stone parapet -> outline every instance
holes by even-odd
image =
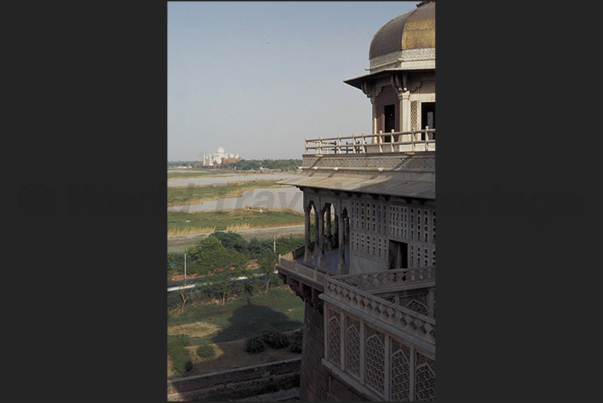
[[[312,154],[303,156],[302,166],[302,170],[334,169],[334,168],[351,170],[360,168],[365,169],[374,169],[380,172],[387,171],[398,171],[411,169],[430,172],[435,171],[435,152],[423,152],[414,154],[404,153],[396,153],[382,154],[378,153],[356,154],[347,155],[343,154],[332,154],[319,156]]]
[[[383,299],[372,294],[343,283],[332,278],[328,278],[325,288],[325,293],[320,295],[320,298],[332,305],[347,311],[378,327],[382,328],[399,337],[408,339],[428,350],[435,351],[435,336],[436,328],[435,319]]]
[[[300,373],[301,357],[277,362],[246,367],[227,371],[222,371],[209,374],[169,380],[167,384],[167,401],[214,400],[224,400],[245,398],[254,395],[298,387]]]
[[[324,286],[326,277],[325,273],[321,272],[316,268],[311,268],[293,261],[280,257],[278,267],[277,265],[278,276],[285,284],[289,285],[292,290],[305,302],[314,308],[322,310],[322,300],[318,297],[324,290]]]
[[[410,269],[402,269],[383,271],[379,272],[339,275],[333,277],[333,280],[339,281],[349,286],[355,287],[360,290],[376,293],[383,293],[390,292],[394,290],[402,290],[435,286],[435,279],[436,275],[435,266],[425,267]]]
[[[345,306],[334,304],[327,298],[323,307],[325,322],[324,358],[321,363],[332,375],[351,387],[359,394],[370,400],[379,401],[428,401],[435,400],[435,345],[422,342],[420,338],[399,332],[391,326],[377,324],[370,316]]]
[[[422,401],[435,399],[435,270],[435,266],[341,275],[335,275],[281,257],[277,266],[279,277],[293,289],[306,303],[304,326],[304,337],[300,381],[300,400],[311,401],[345,400],[350,401],[368,400],[379,401]],[[423,299],[428,316],[399,304],[403,300]],[[302,256],[299,250],[287,257]],[[395,302],[380,297],[392,298]]]
[[[423,130],[415,130],[403,132],[391,132],[367,135],[363,133],[362,135],[342,136],[329,138],[305,139],[305,154],[324,155],[340,155],[397,153],[400,152],[427,152],[436,150],[435,129],[427,128]]]

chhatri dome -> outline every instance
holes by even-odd
[[[361,90],[370,99],[373,106],[373,133],[409,132],[427,128],[435,130],[435,1],[424,1],[417,4],[415,8],[394,18],[382,26],[374,35],[370,45],[368,74],[344,81],[345,83]],[[379,142],[385,142],[401,140],[406,137],[395,136],[374,139]]]
[[[399,59],[416,58],[419,49],[424,49],[423,56],[430,56],[428,49],[435,49],[435,2],[422,2],[417,5],[417,8],[394,18],[377,31],[372,40],[369,51],[369,58],[371,62],[371,69],[385,62]]]

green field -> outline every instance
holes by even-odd
[[[245,191],[261,188],[282,187],[276,184],[277,180],[258,180],[256,181],[232,182],[218,185],[175,187],[168,188],[168,196],[167,194],[168,207],[173,206],[191,204],[197,204],[209,200],[214,200],[227,197],[239,197]]]
[[[168,327],[193,323],[201,321],[208,325],[217,327],[218,331],[202,337],[191,337],[189,341],[191,345],[197,345],[205,342],[212,343],[229,341],[246,338],[258,333],[263,326],[268,325],[283,331],[297,329],[303,326],[304,318],[304,302],[296,296],[286,285],[270,289],[265,295],[242,296],[224,305],[200,302],[189,305],[183,314],[176,317],[168,315]]]
[[[215,228],[216,231],[223,231],[230,227],[231,229],[262,228],[291,225],[299,225],[304,223],[304,215],[291,210],[273,211],[256,211],[244,209],[238,209],[236,210],[204,211],[191,213],[176,211],[168,211],[168,232],[176,232],[188,229],[201,228]]]

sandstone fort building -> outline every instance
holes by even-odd
[[[301,177],[281,182],[298,187],[302,191],[305,215],[305,246],[279,258],[277,269],[281,279],[290,286],[305,303],[304,340],[301,369],[300,401],[358,400],[395,401],[435,401],[436,223],[435,177],[436,126],[435,111],[435,2],[421,2],[412,10],[394,18],[377,31],[370,45],[368,74],[344,81],[366,94],[372,107],[372,133],[322,138],[306,139]]]

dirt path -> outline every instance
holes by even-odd
[[[274,236],[280,237],[292,235],[295,237],[304,237],[304,225],[295,225],[297,226],[277,227],[272,228],[252,229],[235,231],[248,240],[254,237],[261,239],[273,239]],[[168,236],[168,252],[174,252],[183,253],[188,247],[192,246],[200,239],[210,235],[208,234],[195,234],[193,235],[186,235]]]

